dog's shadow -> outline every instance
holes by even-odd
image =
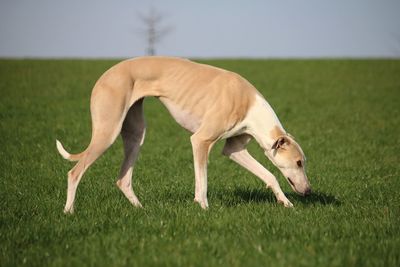
[[[324,193],[322,192],[316,191],[311,193],[312,194],[306,197],[302,196],[301,196],[293,192],[291,192],[287,194],[286,195],[292,199],[293,199],[298,202],[300,202],[306,205],[310,204],[331,205],[336,206],[340,206],[342,202],[333,195]]]
[[[237,188],[232,192],[231,190],[231,197],[229,200],[221,194],[217,194],[218,199],[219,198],[229,206],[234,206],[240,203],[276,203],[276,199],[272,192],[260,189]],[[286,192],[286,196],[295,204],[295,202],[300,202],[306,205],[316,204],[323,205],[331,205],[338,206],[342,204],[335,196],[321,192],[315,191],[310,195],[306,197],[301,196],[293,192],[287,193]]]

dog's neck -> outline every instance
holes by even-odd
[[[260,95],[256,95],[256,100],[253,106],[249,109],[248,116],[248,133],[254,137],[255,139],[264,150],[265,151],[270,151],[273,144],[276,140],[279,135],[286,134],[286,132],[283,127],[274,111],[267,101]]]

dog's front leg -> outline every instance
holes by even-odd
[[[191,141],[193,152],[194,163],[195,175],[195,196],[194,201],[198,202],[203,209],[208,209],[207,190],[207,165],[208,155],[213,143],[214,142],[207,141],[202,138],[197,134],[191,135]]]
[[[267,188],[271,188],[278,202],[283,204],[286,207],[293,207],[293,205],[287,198],[283,192],[275,176],[266,169],[257,161],[250,155],[245,147],[250,139],[248,136],[236,136],[228,139],[223,150],[223,154],[227,156],[234,161],[258,177],[266,184]]]
[[[246,149],[241,151],[232,153],[229,157],[234,161],[242,166],[260,178],[274,193],[278,202],[283,204],[286,207],[293,207],[293,205],[287,198],[283,192],[275,176],[270,172],[266,169],[249,154]]]

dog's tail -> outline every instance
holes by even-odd
[[[71,154],[65,150],[60,141],[56,140],[56,146],[58,151],[64,159],[66,159],[70,161],[78,161],[84,155],[86,151],[80,152],[82,153],[75,154]]]

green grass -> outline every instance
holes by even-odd
[[[66,173],[73,165],[59,157],[55,147],[55,139],[59,138],[70,152],[81,152],[90,140],[89,100],[91,89],[98,77],[117,61],[53,60],[0,60],[0,266],[286,266],[400,266],[400,183],[399,179],[400,121],[400,60],[223,60],[206,62],[240,73],[258,88],[274,108],[284,126],[300,142],[308,160],[308,175],[315,193],[309,199],[296,196],[275,168],[267,161],[254,141],[250,144],[250,152],[276,175],[295,208],[287,209],[277,204],[272,193],[255,177],[221,155],[222,141],[212,150],[209,166],[209,211],[203,211],[194,202],[194,176],[189,135],[173,121],[163,106],[154,98],[145,99],[147,136],[134,172],[134,188],[145,209],[134,209],[114,185],[123,155],[120,138],[86,173],[78,189],[74,216],[66,216],[62,212],[66,197]]]

